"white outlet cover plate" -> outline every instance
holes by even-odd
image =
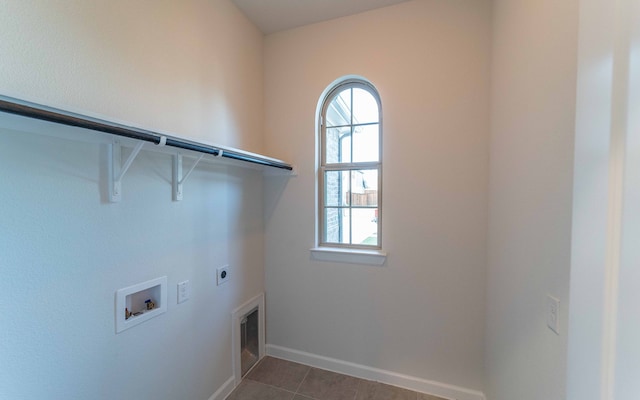
[[[229,267],[228,265],[224,265],[224,266],[217,268],[217,284],[218,286],[222,284],[227,282],[229,279]],[[223,272],[225,276],[223,278]]]

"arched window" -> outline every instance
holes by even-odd
[[[318,233],[320,246],[377,249],[381,249],[382,147],[382,123],[381,102],[377,90],[369,82],[359,79],[349,79],[340,82],[329,90],[322,103],[319,120],[320,146],[318,176],[319,188]]]

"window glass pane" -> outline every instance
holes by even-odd
[[[350,127],[345,127],[341,128],[326,128],[325,155],[327,164],[334,163],[340,163],[351,162],[351,131]]]
[[[350,244],[350,210],[347,208],[325,208],[324,213],[324,238],[326,243],[333,243]]]
[[[350,171],[326,171],[324,180],[325,188],[325,206],[344,206],[348,205],[348,201],[347,197],[350,190],[349,186],[350,182],[349,178],[350,174]]]
[[[377,220],[377,208],[352,208],[352,244],[356,244],[377,246],[378,242],[377,231],[378,233]]]
[[[376,99],[366,90],[358,88],[353,88],[353,124],[374,123],[379,123],[379,111]]]
[[[327,108],[325,126],[328,127],[351,125],[351,89],[346,89],[339,93],[332,99]]]
[[[359,126],[354,128],[353,141],[353,162],[375,162],[379,161],[379,127],[378,123],[373,125]]]
[[[355,170],[351,171],[352,184],[351,185],[351,206],[377,206],[378,198],[378,169],[372,170]]]
[[[354,81],[348,83],[352,87],[334,92],[323,108],[324,123],[322,127],[322,177],[323,185],[320,189],[322,228],[321,234],[323,243],[332,244],[379,247],[380,243],[378,236],[379,187],[381,120],[377,97],[367,90],[366,84]],[[370,169],[364,169],[360,163],[368,163]]]

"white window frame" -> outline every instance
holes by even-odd
[[[331,85],[322,99],[319,109],[318,124],[318,165],[317,188],[318,198],[317,221],[317,247],[311,250],[315,259],[326,261],[338,261],[382,265],[387,256],[382,251],[382,155],[383,126],[381,98],[378,92],[374,86],[366,80],[358,78],[348,78]],[[363,170],[373,169],[378,171],[377,207],[378,211],[377,230],[377,245],[368,245],[325,242],[325,189],[324,175],[328,171]],[[379,147],[378,162],[326,163],[326,126],[325,122],[327,110],[334,97],[344,89],[360,88],[369,92],[376,101],[378,106],[378,125],[379,131],[378,142]],[[352,119],[349,124],[352,134],[356,125]],[[355,209],[360,208],[350,204],[344,208]]]

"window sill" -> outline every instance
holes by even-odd
[[[317,247],[309,249],[313,259],[318,261],[337,262],[345,263],[366,264],[370,265],[381,266],[385,263],[387,256],[385,252],[378,250],[371,250],[349,249],[325,247]]]

